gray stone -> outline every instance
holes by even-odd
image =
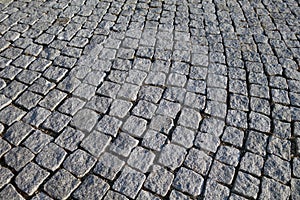
[[[291,199],[294,200],[299,199],[300,197],[300,180],[298,179],[292,179],[291,182]]]
[[[290,195],[290,188],[287,186],[279,183],[271,179],[264,177],[262,180],[262,184],[261,193],[259,197],[259,199],[273,199],[275,200],[288,199]]]
[[[23,121],[29,124],[34,126],[39,127],[40,123],[41,125],[51,113],[50,111],[44,108],[38,106],[29,111],[23,119]]]
[[[184,162],[184,165],[188,167],[198,173],[205,176],[207,175],[212,162],[212,158],[206,154],[202,151],[192,148],[189,152]]]
[[[211,168],[211,170],[209,176],[209,177],[218,182],[224,183],[227,184],[231,184],[233,180],[235,171],[235,168],[232,166],[226,165],[219,162],[215,160]]]
[[[63,164],[64,168],[79,178],[82,177],[90,171],[93,166],[96,162],[96,160],[94,157],[82,150],[78,149],[67,157],[64,162]]]
[[[241,169],[249,173],[253,174],[257,176],[260,176],[262,172],[264,163],[264,161],[263,157],[249,152],[246,152],[241,161],[240,165],[240,169]]]
[[[162,95],[163,91],[164,90],[158,87],[152,86],[142,86],[140,90],[139,89],[138,98],[141,99],[145,100],[155,103],[157,103],[160,99]]]
[[[6,153],[4,157],[6,164],[14,169],[14,170],[18,171],[21,169],[34,158],[34,154],[29,151],[28,149],[23,147],[17,146],[12,149],[7,153]]]
[[[54,171],[59,168],[59,167],[63,161],[67,154],[62,148],[53,143],[49,143],[36,157],[35,160],[39,165],[52,171]]]
[[[244,131],[238,129],[234,127],[228,126],[224,131],[224,132],[222,136],[222,141],[233,145],[238,147],[242,147],[243,143],[244,135]]]
[[[127,198],[123,195],[122,195],[119,193],[115,192],[111,190],[109,190],[104,198],[104,200],[113,200],[111,199],[118,200],[128,200],[128,198]]]
[[[177,145],[172,144],[168,144],[162,148],[159,158],[158,162],[164,166],[165,166],[171,169],[172,170],[174,170],[180,166],[183,162],[186,154],[186,150],[184,148]]]
[[[207,103],[206,107],[205,112],[206,113],[212,116],[217,117],[224,119],[225,119],[226,115],[227,105],[224,103],[209,100],[208,102],[207,100]]]
[[[99,122],[96,127],[97,130],[104,133],[108,134],[115,137],[117,135],[118,131],[122,124],[122,121],[114,117],[108,116],[110,115],[105,115]]]
[[[181,104],[170,102],[171,101],[161,100],[158,108],[156,112],[158,114],[164,115],[168,117],[170,117],[174,119],[179,111],[180,111],[181,106],[179,105]]]
[[[272,154],[276,155],[286,160],[290,160],[291,156],[291,142],[289,140],[285,140],[277,138],[273,136],[270,139],[267,151]]]
[[[119,91],[121,87],[119,84],[107,81],[104,81],[104,82],[101,87],[97,90],[97,93],[101,94],[108,97],[115,98]]]
[[[226,187],[220,184],[213,180],[209,179],[207,182],[207,183],[204,195],[206,200],[223,199],[227,199],[229,196],[230,192],[229,188]]]
[[[137,148],[133,149],[128,160],[127,159],[127,164],[134,168],[139,170],[143,172],[144,173],[146,173],[153,162],[155,157],[155,154],[152,152],[142,147],[135,147]]]
[[[9,183],[12,178],[14,175],[10,170],[4,167],[0,166],[0,174],[1,172],[0,181],[0,188],[1,188]]]
[[[271,126],[271,122],[270,118],[266,116],[255,112],[251,112],[249,116],[250,122],[250,128],[252,128],[259,131],[264,132],[270,132]]]
[[[120,118],[124,118],[126,116],[133,105],[132,103],[124,100],[117,99],[113,101],[111,105],[109,114],[112,116],[115,116]]]
[[[199,147],[207,151],[214,152],[216,152],[218,147],[220,144],[220,138],[215,135],[208,133],[199,132],[196,137],[194,142],[195,146]]]
[[[139,86],[127,83],[124,83],[118,93],[118,97],[120,97],[126,99],[130,101],[135,101],[137,99],[137,95],[139,91],[140,87]]]
[[[95,86],[84,83],[82,83],[71,93],[76,96],[77,96],[86,100],[90,100],[95,94],[96,92],[96,88]]]
[[[71,121],[71,117],[68,116],[55,111],[46,119],[42,126],[47,129],[49,129],[57,133],[61,131],[65,127],[66,127],[69,122]]]
[[[114,182],[113,189],[131,198],[135,198],[137,196],[138,192],[141,188],[146,178],[147,177],[143,174],[134,170],[129,167],[125,167],[118,179]]]
[[[72,195],[72,197],[79,199],[91,199],[95,200],[102,199],[105,194],[109,188],[109,187],[108,183],[107,183],[101,179],[93,175],[89,175],[78,188]]]
[[[50,136],[46,134],[39,130],[37,130],[29,136],[23,143],[23,145],[27,147],[29,149],[34,153],[36,154],[40,152],[45,146],[53,140],[54,139]]]
[[[11,147],[9,143],[4,140],[5,139],[0,138],[0,158],[7,152],[11,149]]]
[[[172,191],[169,198],[171,199],[169,200],[191,200],[191,198],[188,198],[190,197],[176,190],[172,190]]]
[[[264,170],[264,174],[265,174],[280,182],[285,183],[285,184],[290,181],[291,177],[291,167],[289,162],[281,159],[282,158],[272,155],[270,156],[269,156],[265,163]]]
[[[50,174],[50,173],[45,170],[41,168],[37,165],[31,162],[32,163],[27,164],[21,172],[16,176],[15,181],[15,182],[20,189],[28,195],[32,195],[39,187],[42,183]]]
[[[73,151],[78,148],[79,144],[83,139],[85,135],[80,131],[70,127],[66,127],[62,133],[55,139],[55,143],[66,149],[70,151]]]
[[[110,104],[111,106],[112,99],[104,97],[97,96],[93,96],[91,100],[86,103],[85,107],[96,111],[102,113],[106,113],[106,112],[109,108]]]
[[[247,114],[246,112],[238,110],[228,110],[228,112],[226,120],[227,124],[229,124],[229,125],[241,128],[247,128],[247,118],[248,120]]]
[[[94,171],[94,173],[99,175],[107,179],[111,180],[115,179],[115,178],[117,174],[121,169],[125,163],[125,162],[121,160],[117,157],[109,153],[105,152],[100,157],[93,171]]]
[[[179,169],[179,170],[176,174],[175,178],[172,185],[177,189],[183,192],[186,192],[193,196],[196,196],[200,194],[202,189],[202,185],[204,180],[201,175],[198,174],[193,171],[183,167]]]
[[[78,111],[73,118],[71,122],[71,126],[72,125],[76,128],[83,131],[87,132],[91,132],[91,131],[96,124],[98,120],[98,116],[99,117],[97,113],[91,110],[87,109],[83,109],[79,111]]]
[[[105,149],[109,144],[111,140],[111,137],[106,135],[102,133],[97,131],[93,131],[81,142],[80,146],[82,147],[95,157],[99,157],[100,155]]]
[[[2,109],[9,105],[12,101],[4,95],[2,93],[0,96],[0,109]]]
[[[136,199],[139,200],[161,200],[160,198],[151,193],[144,190],[141,190],[139,194]]]
[[[195,132],[191,130],[181,126],[177,126],[172,134],[172,142],[183,146],[187,148],[191,148],[193,146],[193,142],[195,137]]]
[[[13,124],[13,125],[9,127],[4,135],[4,137],[7,141],[11,143],[11,144],[18,145],[34,130],[31,126],[20,121],[17,122]]]
[[[72,116],[83,107],[85,103],[84,101],[80,99],[75,97],[71,97],[71,98],[66,99],[62,105],[58,108],[58,111],[63,112],[61,113],[72,115]]]
[[[39,105],[43,107],[52,111],[60,104],[67,95],[66,93],[62,92],[59,90],[53,89],[55,90],[51,90],[42,101],[40,101]]]
[[[130,116],[125,122],[122,128],[122,130],[129,133],[130,135],[138,137],[142,136],[145,130],[146,130],[147,122],[147,121],[141,118],[136,117],[134,116]]]
[[[73,191],[77,188],[80,183],[81,182],[64,169],[60,169],[48,180],[44,186],[44,190],[52,197],[56,199],[67,199]]]
[[[110,146],[110,150],[122,156],[127,157],[128,157],[133,148],[138,145],[139,141],[134,138],[129,135],[129,134],[123,132],[122,131]]]
[[[254,131],[250,131],[248,135],[248,137],[246,141],[246,149],[254,153],[264,156],[266,155],[267,142],[268,136],[262,133],[261,133]]]
[[[179,120],[179,124],[186,127],[194,129],[197,129],[199,125],[201,118],[202,120],[200,113],[192,109],[184,108],[183,108],[180,115]]]
[[[240,151],[237,149],[233,147],[223,146],[224,145],[220,146],[216,155],[216,159],[226,164],[231,165],[236,167],[238,165],[240,158]]]
[[[242,172],[238,172],[238,174],[234,184],[233,191],[244,195],[251,198],[256,198],[258,194],[259,190],[260,180],[248,174]]]
[[[172,173],[161,167],[157,165],[155,165],[148,176],[144,185],[145,187],[153,192],[162,196],[165,196],[170,188],[171,185],[173,180],[174,176]]]
[[[136,105],[132,111],[132,112],[134,115],[148,119],[151,119],[153,117],[155,110],[156,112],[157,107],[156,105],[147,101],[141,100],[140,100],[137,105]]]
[[[27,113],[22,110],[12,105],[9,105],[0,111],[0,122],[9,126],[13,124],[15,122],[20,120],[20,119]]]
[[[222,135],[225,124],[226,123],[222,120],[217,119],[213,117],[205,117],[201,123],[200,130],[202,132],[211,134],[216,136],[220,136]]]
[[[19,194],[16,190],[13,185],[9,184],[0,192],[0,199],[7,199],[20,200],[24,200],[26,199],[22,197],[21,194]]]

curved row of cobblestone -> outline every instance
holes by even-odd
[[[299,2],[294,0],[119,0],[36,0],[0,1],[0,199],[155,199],[231,199],[300,199],[300,9]]]

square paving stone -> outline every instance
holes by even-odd
[[[44,108],[38,106],[29,111],[23,119],[23,121],[27,123],[36,127],[39,127],[40,123],[41,125],[51,113],[52,112]]]
[[[109,108],[111,104],[112,100],[111,98],[97,96],[93,96],[91,100],[86,103],[85,107],[96,111],[102,113],[106,113],[106,112]]]
[[[212,162],[212,158],[202,151],[198,150],[198,149],[193,148],[191,149],[190,149],[188,154],[185,160],[184,165],[188,167],[198,173],[205,176],[208,172]]]
[[[14,175],[10,170],[4,167],[0,166],[0,175],[1,173],[0,180],[0,189],[7,184],[8,184]]]
[[[46,183],[44,186],[44,190],[52,197],[56,199],[67,199],[73,191],[77,188],[80,183],[81,182],[77,179],[71,174],[65,170],[63,169],[61,169],[55,173]]]
[[[195,132],[182,126],[177,126],[172,134],[172,142],[183,146],[187,148],[191,148],[193,146],[193,142],[195,137]]]
[[[96,162],[96,158],[95,158],[89,154],[82,150],[78,149],[67,157],[64,162],[63,164],[64,168],[79,178],[82,177],[89,172]]]
[[[259,197],[259,199],[272,199],[276,200],[287,199],[289,198],[291,192],[289,187],[269,178],[263,177],[261,186],[261,193]]]
[[[167,134],[168,134],[170,130],[174,125],[173,119],[165,116],[159,115],[157,115],[153,117],[150,124],[150,128],[159,132],[161,132]]]
[[[220,136],[222,135],[225,124],[224,120],[220,120],[213,117],[205,117],[202,122],[200,127],[200,131],[206,133],[212,134],[213,135]]]
[[[1,110],[7,106],[13,101],[5,96],[6,95],[0,94],[0,110]]]
[[[39,130],[35,130],[23,143],[23,145],[27,147],[29,149],[34,153],[36,154],[40,152],[45,146],[53,140],[54,139],[50,136],[46,134]]]
[[[155,157],[155,154],[152,152],[142,147],[136,147],[131,153],[129,158],[127,161],[128,165],[143,172],[144,173],[146,173],[153,162]]]
[[[209,200],[220,199],[228,199],[230,192],[229,188],[226,187],[222,185],[211,179],[208,179],[207,184],[205,190],[205,194],[204,192],[205,199]]]
[[[141,188],[146,178],[146,177],[144,174],[137,171],[129,167],[125,167],[122,172],[118,179],[114,182],[113,189],[131,198],[135,198],[137,196],[138,192]]]
[[[73,95],[77,96],[86,100],[89,100],[95,95],[96,91],[96,87],[85,83],[83,83],[79,85],[72,93]]]
[[[249,152],[246,152],[241,160],[240,166],[240,170],[241,169],[249,173],[259,176],[261,176],[262,171],[264,163],[264,161],[263,157]]]
[[[143,137],[142,143],[142,147],[143,146],[150,149],[157,151],[160,151],[165,143],[168,137],[163,134],[153,130],[149,129],[149,131],[148,129]]]
[[[26,199],[22,197],[21,194],[18,193],[16,189],[15,189],[13,185],[9,184],[0,192],[0,199],[7,199],[20,200],[24,200]]]
[[[235,171],[235,168],[232,166],[226,165],[221,163],[215,160],[212,166],[211,171],[209,175],[209,177],[218,182],[219,182],[227,184],[231,184],[233,180]]]
[[[168,145],[164,146],[161,152],[158,162],[164,166],[165,166],[171,169],[171,170],[175,170],[177,168],[183,163],[185,156],[187,152],[186,152],[185,148],[181,147],[177,145],[171,144],[166,144]]]
[[[233,145],[237,147],[242,147],[243,143],[244,135],[244,131],[241,130],[234,127],[228,126],[227,126],[222,136],[222,141]]]
[[[99,116],[97,113],[89,109],[83,109],[79,111],[78,111],[73,118],[71,122],[71,126],[72,125],[76,128],[83,131],[90,132],[96,124],[98,120]]]
[[[140,101],[139,101],[137,105],[136,105],[132,111],[133,114],[137,116],[142,117],[147,119],[151,119],[153,117],[155,110],[156,112],[157,107],[156,105],[147,101],[142,100]]]
[[[9,126],[13,124],[15,122],[20,120],[26,113],[26,112],[12,105],[10,105],[0,111],[0,122]]]
[[[60,167],[60,166],[67,154],[65,150],[54,143],[50,143],[36,156],[35,160],[39,165],[52,171],[54,171]]]
[[[9,151],[9,152],[5,154],[4,158],[7,165],[13,168],[17,171],[18,171],[22,168],[29,162],[34,158],[34,154],[26,148],[18,146]]]
[[[179,111],[180,111],[181,107],[182,106],[178,103],[176,103],[169,101],[162,99],[164,100],[161,100],[158,108],[156,112],[158,114],[159,114],[170,117],[174,119]]]
[[[156,165],[157,166],[154,166],[146,180],[145,184],[144,185],[146,188],[159,195],[164,196],[166,195],[172,183],[174,176],[172,173],[160,166]]]
[[[8,128],[8,129],[4,135],[4,137],[7,141],[11,143],[11,144],[18,145],[34,130],[31,126],[20,121],[18,121]]]
[[[73,151],[78,148],[79,144],[83,139],[85,135],[84,133],[79,130],[70,127],[66,127],[62,133],[55,139],[55,143],[66,149],[70,151]]]
[[[33,195],[32,200],[53,200],[53,199],[43,192],[39,192],[41,193],[37,193],[34,197]]]
[[[109,188],[109,184],[104,181],[96,176],[92,175],[89,175],[83,182],[75,191],[72,195],[74,198],[79,199],[88,199],[95,200],[102,199],[105,194]]]
[[[133,148],[137,146],[139,142],[139,141],[134,138],[128,134],[123,132],[121,132],[110,146],[110,150],[120,155],[125,157],[129,156],[129,155]]]
[[[155,103],[157,103],[160,99],[162,95],[163,91],[164,90],[158,87],[152,86],[142,86],[140,90],[139,91],[138,95],[138,99],[141,99],[149,101]]]
[[[79,110],[83,107],[85,103],[84,101],[80,99],[75,97],[71,97],[71,98],[66,99],[62,105],[58,108],[59,111],[66,114],[72,115],[72,116]]]
[[[218,147],[220,144],[220,140],[217,136],[210,133],[207,133],[199,132],[197,135],[195,140],[194,143],[196,147],[199,147],[207,151],[213,152],[214,153],[216,152]]]
[[[183,192],[186,192],[193,196],[195,196],[200,195],[202,188],[203,182],[204,180],[201,175],[198,174],[193,171],[183,167],[179,169],[179,170],[176,174],[175,178],[172,185],[177,189]]]
[[[192,109],[184,108],[183,108],[180,115],[179,120],[179,124],[188,128],[197,129],[199,125],[200,121],[202,118],[199,112],[196,111]]]
[[[126,99],[130,101],[135,101],[140,88],[139,86],[127,83],[124,83],[121,88],[119,92],[118,93],[118,97],[120,97]]]
[[[246,149],[252,152],[263,156],[266,155],[267,142],[268,136],[262,133],[254,131],[250,131],[248,135],[248,137],[246,143]]]
[[[267,159],[265,163],[264,170],[264,174],[269,176],[276,180],[285,184],[289,182],[291,179],[291,167],[289,162],[282,159],[274,155],[270,155]]]
[[[240,158],[240,151],[237,149],[233,147],[223,146],[224,145],[220,146],[216,155],[216,159],[219,160],[219,161],[229,165],[236,166],[238,165]]]
[[[82,147],[94,156],[97,157],[101,156],[100,155],[110,143],[111,139],[111,137],[106,135],[102,133],[97,131],[94,131],[88,135],[82,142],[80,145]]]
[[[122,128],[123,131],[127,132],[132,135],[138,137],[142,136],[145,130],[146,130],[147,122],[147,121],[141,118],[139,118],[135,116],[130,116],[125,122]]]
[[[120,118],[124,118],[126,116],[133,105],[131,102],[123,100],[117,99],[113,101],[111,105],[109,114],[112,116],[115,116]]]
[[[40,167],[36,164],[32,162],[30,162],[30,163],[26,165],[20,173],[16,176],[15,181],[18,187],[19,188],[28,195],[32,195],[39,187],[42,183],[50,174],[50,173]]]
[[[42,126],[47,129],[49,129],[57,133],[63,130],[63,128],[67,126],[67,124],[71,121],[71,117],[68,116],[55,111],[46,119]]]
[[[96,127],[97,130],[110,135],[115,137],[117,135],[118,131],[122,124],[122,121],[114,117],[108,116],[110,115],[105,115],[99,122]]]
[[[59,90],[55,89],[49,92],[42,101],[40,101],[39,105],[43,107],[52,111],[60,104],[67,95],[67,93],[65,93]]]
[[[267,151],[272,154],[276,155],[286,160],[290,160],[291,158],[291,142],[289,140],[285,140],[277,138],[278,137],[271,136],[271,138],[270,138]]]
[[[93,171],[94,171],[94,173],[99,175],[107,179],[112,180],[116,177],[117,174],[121,169],[125,163],[125,162],[121,160],[117,157],[109,153],[105,152],[105,153],[101,155]]]
[[[29,110],[37,105],[42,98],[42,96],[29,91],[26,91],[14,102],[18,105],[23,107],[28,110]]]
[[[251,198],[256,198],[259,192],[260,180],[248,174],[242,172],[238,172],[238,174],[234,184],[233,190],[236,192],[244,195]]]

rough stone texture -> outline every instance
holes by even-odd
[[[20,189],[24,192],[29,195],[32,195],[38,188],[42,183],[50,174],[50,173],[38,166],[38,165],[31,162],[30,163],[26,165],[23,169],[17,176],[15,179],[15,182]]]
[[[78,188],[72,195],[74,198],[81,199],[94,199],[92,200],[102,199],[106,192],[109,188],[109,186],[106,182],[99,178],[93,175],[89,175]]]
[[[115,182],[112,188],[127,196],[131,198],[135,198],[138,192],[142,186],[143,182],[145,181],[146,177],[145,175],[129,167],[125,167],[120,176]]]
[[[72,192],[80,183],[81,182],[77,179],[71,174],[65,170],[63,169],[61,169],[55,173],[46,183],[44,186],[44,189],[51,197],[59,199],[65,199],[69,197]]]
[[[6,168],[1,166],[0,169],[1,176],[0,179],[0,188],[2,188],[7,184],[8,184],[14,175],[10,170]]]
[[[300,142],[300,83],[299,2],[295,0],[258,1],[218,0],[203,1],[197,0],[117,0],[36,1],[30,0],[19,1],[5,0],[0,3],[0,159],[5,179],[0,185],[1,199],[178,199],[298,199]],[[49,175],[45,180],[37,179],[15,182],[17,177],[25,177],[23,171],[27,170],[28,163],[34,163],[38,169],[46,170]],[[202,177],[201,184],[193,185],[196,177]],[[176,187],[172,186],[168,180],[177,179]],[[34,172],[29,172],[27,176],[33,176]],[[189,172],[181,173],[184,168]],[[47,183],[52,180],[51,188]]]

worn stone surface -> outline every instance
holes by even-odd
[[[21,1],[5,0],[0,2],[0,156],[4,180],[0,185],[0,199],[201,199],[298,199],[299,188],[300,124],[300,83],[299,2],[294,0],[258,1],[246,0],[242,1],[158,0],[101,0]],[[42,175],[43,170],[47,170],[47,177]],[[33,165],[35,170],[27,170]]]

